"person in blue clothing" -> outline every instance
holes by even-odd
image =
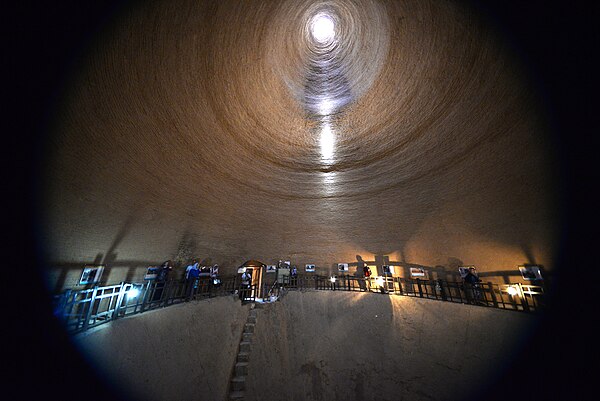
[[[298,285],[297,280],[298,276],[297,271],[297,267],[294,265],[292,268],[291,272],[290,283],[292,287],[296,287]]]
[[[186,302],[192,299],[193,291],[200,273],[199,263],[195,258],[192,263],[186,269],[186,277],[185,275],[186,283]]]

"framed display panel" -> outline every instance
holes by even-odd
[[[348,263],[338,263],[338,271],[343,272],[347,272],[349,268],[348,265],[349,267]]]
[[[315,265],[313,264],[306,264],[305,267],[305,271],[308,272],[314,272],[315,270]]]
[[[267,265],[266,268],[266,273],[275,273],[277,270],[276,265]]]
[[[527,281],[536,280],[543,280],[541,273],[541,271],[540,266],[534,265],[523,265],[518,267],[524,280],[529,280]]]
[[[82,272],[79,282],[79,285],[83,285],[92,284],[99,282],[105,266],[103,265],[85,265]]]
[[[391,275],[395,273],[394,266],[392,265],[383,265],[382,268],[383,274],[386,275]]]
[[[410,269],[410,273],[411,277],[425,277],[426,275],[425,269],[424,268],[416,267],[411,267]]]

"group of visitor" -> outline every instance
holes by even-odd
[[[185,285],[185,298],[187,302],[192,299],[195,289],[198,287],[200,277],[206,277],[210,287],[219,285],[222,281],[218,278],[219,266],[215,264],[211,266],[200,266],[198,259],[193,259],[191,263],[186,267],[184,279]],[[474,267],[470,267],[467,273],[463,278],[463,282],[467,285],[468,298],[475,302],[480,301],[481,295],[481,291],[479,287],[480,279]],[[242,301],[248,296],[251,286],[252,279],[251,272],[246,270],[242,274],[239,296]],[[166,282],[173,268],[173,264],[171,260],[167,260],[161,265],[156,278],[157,282],[162,283]],[[365,264],[363,266],[363,274],[366,279],[370,278],[372,274],[370,267]],[[291,276],[292,280],[297,279],[297,270],[295,265],[291,270]],[[162,287],[157,286],[157,292],[162,292]],[[365,281],[370,288],[369,280]]]
[[[186,283],[186,301],[190,301],[193,295],[194,289],[198,288],[199,279],[204,276],[207,280],[209,288],[220,285],[221,281],[218,276],[219,270],[219,266],[216,264],[209,266],[200,266],[198,259],[193,259],[192,263],[187,266],[184,279]]]
[[[211,287],[215,286],[218,287],[222,283],[218,276],[219,272],[219,266],[216,264],[209,266],[200,266],[198,259],[194,259],[186,268],[183,280],[185,284],[185,297],[186,301],[191,300],[195,289],[197,289],[199,285],[199,279],[205,277],[210,288]],[[161,264],[158,270],[155,280],[157,284],[155,288],[155,294],[154,299],[162,299],[162,294],[165,287],[165,283],[168,281],[173,269],[173,263],[170,259]]]

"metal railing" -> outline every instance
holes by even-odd
[[[61,294],[54,297],[54,313],[64,324],[68,332],[75,333],[80,332],[121,317],[138,313],[194,299],[227,295],[235,293],[239,288],[237,277],[223,278],[217,286],[210,278],[201,278],[190,282],[176,281],[159,282],[151,281],[143,283],[123,283],[116,285],[100,287],[75,291],[68,290]]]
[[[201,278],[191,282],[174,281],[160,282],[150,281],[143,283],[125,283],[76,291],[68,290],[54,298],[55,315],[64,323],[67,330],[72,333],[80,332],[118,318],[194,299],[230,295],[239,291],[244,301],[254,302],[259,296],[257,286],[245,289],[241,287],[240,277],[235,276],[222,279],[216,286],[210,278]],[[303,290],[307,289],[322,290],[368,292],[432,299],[441,301],[470,304],[526,312],[537,312],[545,307],[544,287],[520,284],[494,284],[490,282],[471,285],[461,282],[441,280],[425,280],[386,276],[374,278],[366,278],[347,275],[336,276],[334,280],[329,276],[306,275],[293,276],[285,282],[263,283],[263,301],[268,301],[272,294],[277,298],[287,290]]]
[[[280,287],[292,290],[297,289],[308,289],[342,291],[372,292],[432,299],[449,302],[470,304],[518,311],[533,312],[541,310],[545,305],[545,292],[543,286],[527,285],[518,283],[510,284],[496,284],[489,282],[472,285],[458,281],[413,279],[400,277],[384,276],[368,278],[347,275],[333,276],[304,275],[291,278],[290,283]],[[282,289],[275,287],[264,293],[277,293]]]
[[[473,285],[457,281],[412,279],[408,278],[385,276],[373,278],[364,278],[345,275],[340,275],[333,280],[328,276],[314,276],[315,289],[322,290],[358,291],[374,292],[431,299],[450,302],[471,304],[518,311],[533,312],[543,309],[545,305],[545,292],[544,287],[517,283],[511,284],[495,284],[490,282]]]

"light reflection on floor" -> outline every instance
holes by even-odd
[[[333,172],[325,172],[321,173],[322,175],[323,189],[323,193],[327,196],[331,196],[335,194],[336,175],[339,173],[331,171]]]

